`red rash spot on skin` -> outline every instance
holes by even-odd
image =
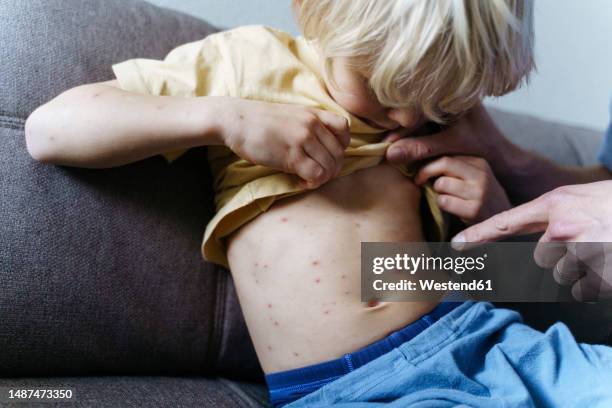
[[[325,309],[324,314],[329,315],[330,314],[330,310],[326,310]]]
[[[272,306],[269,302],[267,305],[268,308],[272,308]]]
[[[281,217],[281,222],[287,222],[288,220],[288,218],[287,217],[283,217],[282,219]]]
[[[259,282],[256,278],[255,283],[257,283],[258,285]]]
[[[264,264],[263,266],[264,268],[268,268],[268,264]]]
[[[269,345],[268,344],[267,349],[271,351],[272,349],[273,348]]]
[[[319,265],[319,261],[313,261],[312,264],[314,266],[318,266]]]
[[[360,228],[361,226],[361,224],[359,223],[355,223],[355,227]]]
[[[349,295],[351,293],[349,291],[345,291],[344,293],[345,295]]]
[[[341,277],[342,279],[346,279],[346,275],[343,274]]]
[[[371,300],[367,302],[367,306],[370,307],[374,307],[378,305],[379,303],[380,302],[376,299],[371,299]]]
[[[296,357],[300,356],[299,355],[299,353],[295,352],[293,352],[293,355]]]
[[[320,278],[316,278],[315,281],[315,283],[320,283],[321,279]]]
[[[279,322],[278,321],[274,321],[274,325],[277,326],[279,326]]]

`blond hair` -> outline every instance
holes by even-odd
[[[485,96],[501,96],[519,87],[534,67],[533,52],[533,4],[530,0],[294,0],[294,10],[305,38],[315,43],[325,58],[325,74],[330,78],[332,58],[345,56],[353,68],[365,74],[374,93],[382,105],[394,108],[415,107],[431,120],[442,123],[464,112]]]

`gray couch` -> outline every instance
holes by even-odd
[[[206,36],[216,29],[201,20],[135,0],[0,0],[0,10],[0,186],[0,387],[74,387],[78,403],[65,406],[126,407],[205,406],[226,407],[267,405],[265,388],[228,271],[202,261],[199,248],[204,227],[212,212],[211,180],[204,149],[193,149],[170,166],[160,157],[109,170],[89,170],[44,165],[34,162],[26,152],[23,127],[25,119],[34,108],[74,85],[113,78],[110,64],[134,57],[162,58],[174,46]],[[540,151],[561,162],[583,164],[592,162],[601,137],[593,132],[561,126],[526,117],[494,111],[495,118],[505,132],[518,143]],[[558,320],[565,320],[581,340],[611,343],[611,304],[591,305],[518,305],[529,323],[541,329]]]

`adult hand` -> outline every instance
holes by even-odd
[[[445,155],[463,155],[478,156],[484,158],[492,165],[495,172],[501,171],[506,172],[504,165],[516,149],[502,134],[489,115],[483,105],[479,103],[449,127],[438,133],[431,135],[415,137],[405,137],[411,134],[402,128],[391,132],[385,139],[393,144],[387,150],[387,160],[393,163],[402,164],[412,164],[423,160]]]
[[[424,136],[415,136],[411,130],[400,128],[389,133],[385,140],[393,143],[387,150],[387,160],[394,163],[412,165],[421,161],[442,156],[465,155],[481,157],[489,163],[495,175],[513,203],[522,203],[533,199],[544,193],[564,185],[589,183],[610,178],[610,173],[601,166],[585,168],[561,166],[536,153],[524,149],[512,143],[497,127],[483,106],[479,103],[447,128],[438,133]]]
[[[483,222],[470,227],[453,237],[452,244],[457,249],[469,248],[475,244],[493,241],[515,235],[520,235],[544,231],[534,254],[535,262],[544,267],[554,267],[554,278],[559,284],[572,285],[572,294],[578,300],[594,300],[612,297],[612,181],[603,181],[595,183],[560,187],[530,202],[498,214]]]

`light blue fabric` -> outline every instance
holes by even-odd
[[[556,323],[545,334],[535,330],[522,323],[520,315],[514,311],[497,308],[487,302],[465,302],[412,339],[380,357],[287,406],[292,408],[303,407],[415,407],[419,408],[432,407],[612,407],[612,348],[600,345],[578,344],[564,324]]]
[[[598,160],[607,168],[612,171],[612,100],[611,98],[610,107],[610,114],[611,120],[604,138],[604,141],[598,156]]]

